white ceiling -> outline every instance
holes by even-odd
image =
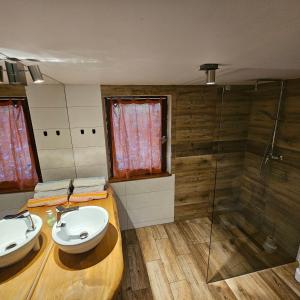
[[[300,0],[138,0],[51,0],[47,1],[35,0],[24,1],[10,0],[1,0],[0,35],[0,50],[10,56],[37,58],[41,60],[40,66],[42,71],[65,83],[72,84],[198,84],[204,82],[204,73],[198,71],[199,65],[205,63],[219,63],[224,64],[218,72],[217,77],[218,83],[231,83],[268,77],[285,78],[293,78],[300,77]]]

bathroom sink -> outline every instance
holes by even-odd
[[[84,206],[72,211],[64,213],[61,217],[59,224],[56,222],[53,227],[52,232],[52,238],[57,245],[62,251],[73,254],[86,252],[95,247],[101,241],[105,234],[109,223],[109,216],[107,211],[103,208],[96,206]]]
[[[19,218],[5,219],[0,220],[0,268],[8,266],[13,264],[19,261],[25,257],[32,249],[39,250],[40,246],[38,237],[42,226],[42,221],[40,217],[36,215],[30,214],[31,218],[35,228],[29,232],[28,228],[27,219],[23,218]]]

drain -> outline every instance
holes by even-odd
[[[16,243],[13,243],[9,244],[9,245],[5,247],[5,251],[9,250],[17,246],[17,244]]]
[[[84,232],[80,233],[79,237],[81,238],[79,239],[84,239],[88,237],[88,232]]]

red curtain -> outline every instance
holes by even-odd
[[[138,175],[142,175],[160,173],[162,164],[161,159],[162,148],[161,144],[162,124],[162,100],[115,100],[111,102],[110,110],[111,116],[112,146],[113,172],[114,178],[129,178]]]
[[[33,153],[31,148],[29,136],[22,104],[22,100],[14,101],[10,100],[0,101],[0,191],[18,191],[27,190],[35,186],[38,181]]]

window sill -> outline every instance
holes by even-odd
[[[107,181],[110,183],[123,182],[130,181],[143,180],[148,179],[152,179],[171,176],[173,175],[167,172],[164,172],[162,173],[150,175],[145,175],[137,176],[129,178],[116,178],[112,177]]]

